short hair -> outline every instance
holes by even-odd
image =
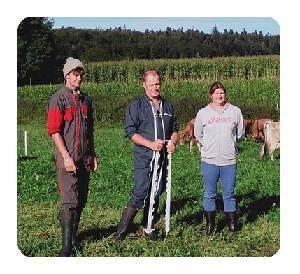
[[[217,89],[223,89],[225,94],[226,92],[226,90],[224,86],[219,82],[215,82],[215,83],[211,85],[209,93],[210,93],[211,96],[215,91]]]
[[[83,75],[85,73],[85,69],[81,67],[77,67],[73,69],[69,72],[82,72]]]
[[[151,69],[153,70],[149,70],[144,73],[143,78],[143,82],[146,82],[146,80],[149,75],[154,76],[158,75],[160,80],[160,76],[158,72],[158,71]]]

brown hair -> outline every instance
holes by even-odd
[[[69,72],[78,72],[82,74],[82,76],[85,72],[85,69],[81,67],[77,67],[73,69]]]
[[[223,89],[225,94],[226,92],[226,90],[224,86],[219,82],[215,82],[215,83],[211,85],[209,93],[210,93],[211,96],[215,91],[217,89]]]
[[[145,72],[143,76],[143,82],[146,82],[147,77],[150,75],[154,76],[158,75],[160,80],[160,76],[159,73],[155,70],[149,70]]]

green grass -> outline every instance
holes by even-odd
[[[251,80],[241,79],[230,79],[221,81],[227,90],[227,101],[242,102],[246,100],[250,104],[258,104],[262,101],[267,104],[272,105],[280,104],[280,78],[260,78]],[[181,81],[167,80],[162,82],[162,96],[172,97],[197,97],[204,100],[209,100],[209,88],[215,81]],[[94,83],[82,83],[81,90],[92,96],[99,95],[107,95],[117,97],[123,96],[132,97],[136,97],[141,95],[145,92],[142,86],[142,81],[135,83],[114,83],[114,82],[98,84]],[[50,97],[59,89],[64,85],[40,85],[38,86],[28,86],[18,87],[17,92],[18,103],[23,102],[19,99],[25,99],[28,104],[32,101],[35,102],[43,102],[47,103]]]
[[[262,161],[258,161],[261,144],[256,144],[253,140],[240,142],[239,147],[236,193],[237,201],[238,231],[232,235],[228,231],[222,203],[220,186],[218,187],[216,225],[216,229],[213,235],[209,237],[203,236],[205,225],[202,206],[203,184],[200,165],[201,157],[195,146],[190,154],[188,144],[178,145],[176,153],[172,157],[172,194],[171,229],[167,238],[162,242],[151,242],[142,235],[140,223],[142,218],[142,209],[135,218],[128,237],[122,242],[116,242],[113,237],[124,208],[130,198],[133,185],[133,143],[124,138],[123,123],[108,124],[103,122],[95,124],[95,134],[96,152],[99,157],[99,170],[91,175],[89,196],[87,205],[83,212],[79,228],[79,237],[84,245],[84,249],[77,253],[77,257],[127,257],[247,257],[272,256],[278,251],[280,244],[280,170],[279,150],[275,152],[274,163],[267,154]],[[17,223],[18,248],[24,255],[37,257],[58,256],[61,246],[61,232],[57,218],[60,199],[54,163],[54,145],[47,133],[46,123],[38,120],[30,123],[19,124],[17,131],[17,194],[18,200]],[[164,213],[166,193],[160,197],[159,218],[156,227],[164,234]],[[24,157],[24,130],[28,130],[28,158]]]
[[[223,208],[221,190],[218,185],[216,224],[215,232],[209,237],[204,236],[205,222],[203,215],[203,183],[200,164],[201,158],[196,146],[190,154],[188,144],[178,145],[176,153],[172,157],[172,190],[171,229],[167,238],[162,242],[152,242],[143,236],[141,224],[143,210],[140,210],[135,218],[128,237],[122,242],[116,242],[113,237],[124,208],[130,198],[133,185],[133,143],[124,138],[124,118],[127,104],[134,98],[144,94],[140,77],[145,70],[154,67],[160,71],[163,79],[162,96],[170,101],[174,106],[181,129],[195,116],[198,110],[209,102],[208,90],[211,84],[216,80],[221,80],[227,90],[226,100],[241,108],[244,117],[254,120],[260,117],[269,117],[275,120],[280,119],[280,101],[279,56],[252,58],[220,58],[209,60],[148,61],[90,64],[90,69],[82,86],[82,90],[92,96],[95,121],[95,142],[99,165],[98,171],[91,174],[88,202],[83,212],[79,228],[79,237],[84,245],[84,250],[76,252],[78,257],[247,257],[273,256],[280,248],[280,166],[279,151],[275,152],[273,163],[268,155],[258,162],[261,145],[252,141],[244,141],[239,144],[237,179],[235,191],[237,201],[238,231],[233,235],[228,232]],[[54,145],[51,138],[47,136],[47,118],[45,109],[49,98],[63,85],[19,86],[17,92],[18,106],[17,123],[17,242],[19,250],[27,257],[58,257],[61,246],[61,232],[57,217],[60,201],[54,157]],[[166,193],[160,197],[159,217],[156,227],[164,235],[164,216]],[[28,157],[24,157],[24,130],[28,131]]]
[[[237,106],[242,110],[244,117],[254,120],[265,117],[271,118],[276,121],[280,119],[280,79],[259,79],[250,80],[226,80],[222,81],[227,90],[226,100]],[[94,116],[97,121],[108,123],[124,123],[124,119],[128,103],[134,98],[144,94],[144,90],[141,83],[124,84],[120,83],[112,83],[98,84],[93,83],[82,85],[82,90],[91,96],[93,100]],[[212,82],[208,81],[167,81],[162,83],[162,96],[173,104],[177,115],[179,124],[183,125],[195,117],[199,109],[210,102],[208,90]],[[46,122],[46,108],[49,98],[63,85],[50,86],[46,86],[18,87],[18,112],[17,114],[18,124],[26,124],[32,121]]]

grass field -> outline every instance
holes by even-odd
[[[174,106],[181,130],[196,114],[198,110],[209,102],[208,88],[218,77],[227,90],[226,99],[240,108],[245,118],[255,119],[265,117],[280,120],[280,101],[279,56],[272,57],[234,58],[218,58],[210,60],[198,60],[117,62],[88,64],[91,69],[81,90],[92,96],[95,121],[95,142],[99,165],[98,171],[91,174],[88,202],[83,212],[79,228],[79,237],[84,246],[83,250],[77,252],[77,257],[270,257],[277,253],[280,247],[280,151],[275,151],[273,163],[268,155],[258,162],[261,145],[253,140],[242,141],[239,145],[237,180],[235,191],[237,202],[237,233],[230,234],[226,225],[220,186],[218,186],[216,222],[216,229],[210,237],[204,236],[205,222],[203,215],[203,182],[201,172],[201,157],[196,146],[190,154],[189,144],[179,145],[172,157],[172,198],[170,231],[168,236],[163,242],[153,242],[143,236],[140,224],[144,210],[140,210],[135,218],[128,237],[122,242],[116,242],[113,237],[123,210],[130,198],[133,185],[133,143],[124,138],[124,117],[127,105],[134,98],[144,93],[140,79],[143,70],[149,68],[159,68],[163,75],[162,96],[170,101]],[[29,257],[58,257],[61,247],[61,230],[57,219],[60,199],[54,162],[54,145],[51,138],[47,136],[46,114],[45,109],[50,96],[63,85],[46,86],[18,87],[17,94],[18,105],[17,122],[17,245],[22,254]],[[159,217],[156,228],[164,235],[164,214],[166,193],[160,197]],[[28,156],[24,158],[24,131],[28,131]],[[199,72],[203,77],[198,77]]]
[[[142,236],[140,224],[142,217],[142,209],[138,213],[126,241],[119,243],[112,239],[123,210],[130,197],[133,184],[133,144],[124,137],[123,124],[106,125],[97,123],[95,127],[96,152],[99,157],[99,170],[91,175],[89,198],[79,228],[79,236],[85,248],[76,256],[127,257],[143,256],[148,257],[240,257],[273,256],[280,248],[280,160],[276,158],[273,163],[268,156],[258,161],[261,144],[257,144],[252,141],[243,141],[239,146],[236,194],[237,198],[238,231],[233,235],[229,234],[223,209],[220,186],[218,188],[216,226],[216,232],[210,237],[204,237],[205,223],[202,206],[203,184],[200,169],[200,155],[195,146],[191,154],[188,144],[178,145],[176,153],[172,157],[172,195],[171,230],[167,238],[162,242],[152,242]],[[18,247],[25,256],[58,256],[61,246],[61,232],[57,217],[60,200],[54,163],[54,146],[47,134],[46,124],[38,122],[18,125],[18,172],[17,176],[18,190]],[[156,227],[164,234],[164,219],[165,193],[160,197],[159,220]],[[28,130],[28,157],[24,158],[23,133]],[[276,150],[275,158],[280,155]]]

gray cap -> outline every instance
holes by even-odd
[[[66,59],[66,62],[63,69],[64,79],[69,73],[69,72],[78,67],[79,67],[85,70],[85,67],[83,63],[78,59],[72,58],[74,57],[68,57],[70,58]]]

